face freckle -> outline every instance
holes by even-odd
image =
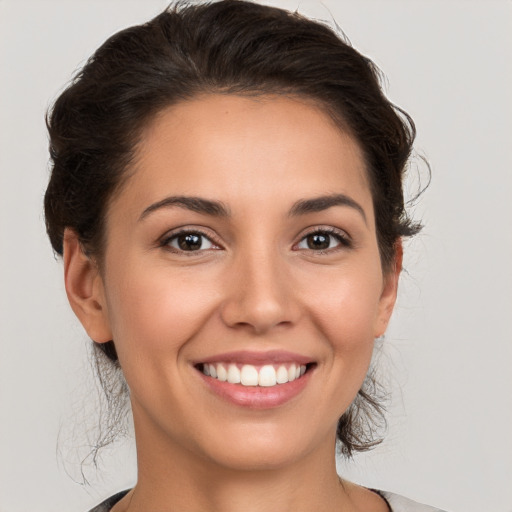
[[[374,338],[384,332],[393,307],[396,291],[396,276],[383,275],[376,236],[372,201],[361,151],[354,139],[339,129],[321,109],[302,100],[275,96],[253,98],[208,94],[161,111],[144,135],[134,171],[110,206],[107,220],[107,246],[104,265],[105,313],[130,390],[138,444],[149,446],[158,439],[176,453],[185,448],[190,455],[230,467],[274,467],[289,463],[320,447],[332,450],[337,420],[353,400],[364,379],[371,357]],[[274,373],[290,371],[294,358],[305,374],[284,384],[248,388],[213,377],[206,363],[229,370],[230,364],[249,373],[266,365],[271,384]]]

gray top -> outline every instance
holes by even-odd
[[[384,491],[378,491],[379,493],[388,503],[392,512],[443,512],[441,509],[421,504],[404,497],[397,494],[391,493]]]
[[[384,491],[375,491],[386,500],[390,508],[391,512],[443,512],[442,510],[431,506],[423,505],[402,496],[392,493]],[[115,495],[109,498],[91,510],[90,512],[109,512],[113,506],[125,496],[130,491],[126,490]]]

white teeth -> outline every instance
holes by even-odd
[[[288,367],[284,364],[276,367],[270,364],[264,365],[259,368],[249,364],[243,365],[240,370],[237,365],[232,363],[228,365],[220,363],[210,364],[203,364],[202,370],[205,375],[215,378],[221,381],[226,381],[232,384],[240,384],[244,386],[252,386],[271,387],[277,384],[283,384],[294,381],[302,376],[306,371],[306,366],[293,363]]]
[[[286,367],[284,366],[279,366],[279,367],[276,373],[276,380],[278,384],[287,383],[288,381],[288,371]]]
[[[289,382],[292,382],[296,377],[296,368],[295,364],[293,364],[289,367],[288,372],[288,378]]]
[[[223,364],[218,364],[216,369],[217,371],[217,379],[221,381],[227,381],[227,371]]]
[[[241,376],[240,371],[235,364],[230,364],[228,368],[227,375],[227,381],[232,384],[236,384],[241,382]]]
[[[258,379],[258,385],[264,387],[268,387],[276,385],[276,372],[273,366],[269,365],[265,365],[260,369]]]
[[[258,371],[254,366],[250,365],[244,365],[241,370],[240,375],[240,381],[242,385],[247,386],[254,386],[258,385]]]

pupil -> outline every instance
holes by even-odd
[[[194,234],[187,234],[179,236],[178,240],[178,244],[181,249],[185,251],[191,251],[200,249],[202,244],[201,241],[201,236]]]
[[[329,235],[320,234],[309,235],[307,240],[308,248],[316,250],[323,249],[328,249],[330,244]]]

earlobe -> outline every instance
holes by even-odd
[[[64,233],[63,252],[65,287],[69,302],[74,312],[91,338],[94,342],[102,343],[112,340],[112,335],[108,319],[107,309],[102,278],[96,263],[90,257],[86,255],[76,233],[67,227]]]
[[[379,313],[376,327],[375,338],[382,336],[386,330],[393,311],[397,296],[398,285],[400,274],[402,269],[403,253],[403,247],[400,238],[395,245],[395,249],[394,260],[391,267],[384,276],[383,290],[382,291],[379,303]]]

